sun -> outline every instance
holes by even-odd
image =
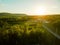
[[[39,6],[34,6],[31,11],[30,11],[26,14],[31,15],[46,15],[48,11],[46,6],[41,6],[37,5]]]
[[[38,15],[42,15],[46,14],[46,7],[42,6],[38,7],[37,6],[34,10],[34,14]]]

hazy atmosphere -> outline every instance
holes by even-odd
[[[60,0],[0,0],[0,45],[60,45]]]
[[[38,15],[43,14],[41,15],[46,14],[60,14],[60,0],[0,0],[0,12],[4,12],[15,13],[20,13],[29,14],[33,14],[34,16],[34,14]]]

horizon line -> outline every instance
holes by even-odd
[[[31,15],[60,15],[59,13],[54,13],[56,14],[52,13],[54,14],[31,14],[21,13],[17,13],[5,12],[0,12],[1,13],[5,13],[16,14],[20,14]]]

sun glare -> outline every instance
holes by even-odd
[[[47,13],[47,7],[43,6],[37,6],[33,8],[32,11],[27,13],[29,15],[46,15]]]
[[[31,11],[31,12],[26,13],[29,15],[46,15],[48,11],[46,6],[38,6],[34,7]]]
[[[34,13],[38,15],[42,15],[46,14],[46,7],[44,7],[40,6],[42,7],[37,7],[34,11]]]

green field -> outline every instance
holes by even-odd
[[[48,21],[48,23],[45,23],[46,26],[58,35],[60,36],[60,15],[59,14],[55,14],[55,15],[46,15],[46,16],[29,16],[25,14],[10,14],[10,13],[0,13],[0,45],[11,45],[12,44],[12,45],[60,45],[60,39],[55,36],[48,31],[47,31],[47,29],[46,29],[42,26],[43,25],[43,22],[41,22],[45,20],[45,21]],[[41,21],[41,20],[43,20]]]

